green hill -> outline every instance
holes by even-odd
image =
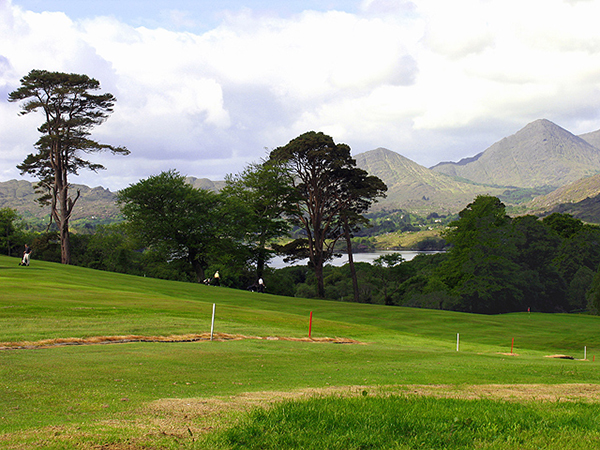
[[[489,397],[489,386],[503,385],[535,394],[527,385],[549,385],[557,395],[565,395],[573,385],[586,386],[589,394],[600,380],[593,355],[600,350],[599,317],[571,315],[517,314],[481,316],[449,312],[281,297],[201,285],[129,276],[33,260],[30,267],[19,267],[17,258],[0,257],[0,412],[0,445],[4,448],[206,448],[194,445],[196,437],[235,421],[236,412],[273,399],[319,393],[351,392],[410,392],[424,385],[441,385],[454,396],[469,390]],[[545,358],[558,353],[582,359],[585,347],[589,361]],[[209,341],[213,303],[215,307],[214,341]],[[311,312],[313,316],[311,340],[307,339]],[[457,333],[460,333],[460,348],[457,352]]]
[[[567,213],[586,222],[600,224],[600,174],[583,178],[560,188],[546,195],[537,197],[527,204],[527,213],[538,215],[546,215],[554,212]]]

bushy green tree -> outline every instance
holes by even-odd
[[[553,213],[543,219],[542,222],[557,235],[565,239],[569,239],[581,231],[584,226],[581,220],[574,218],[571,214]]]
[[[593,314],[600,315],[600,267],[595,273],[592,282],[586,295],[587,303],[588,310]]]
[[[585,266],[582,266],[575,274],[568,287],[568,291],[566,300],[570,311],[585,311],[588,307],[588,300],[587,295],[592,286],[595,274],[592,270]]]
[[[87,244],[84,264],[88,267],[96,269],[120,273],[139,274],[143,273],[141,266],[141,252],[135,251],[139,248],[131,237],[126,231],[125,223],[96,226],[95,232],[90,236]]]
[[[466,283],[475,276],[471,269],[477,264],[471,260],[476,255],[471,254],[483,245],[489,248],[503,245],[499,235],[492,231],[504,227],[510,222],[510,218],[506,215],[505,206],[498,198],[490,196],[479,196],[459,213],[459,218],[449,224],[447,231],[443,235],[444,239],[452,246],[449,256],[443,263],[442,274],[444,281],[452,290]]]
[[[558,271],[564,279],[566,283],[570,284],[579,268],[585,266],[594,272],[600,263],[600,227],[582,224],[577,232],[571,234],[567,237],[562,239],[554,263]]]
[[[383,297],[383,303],[387,305],[393,305],[398,303],[393,299],[399,290],[402,283],[406,278],[403,264],[404,259],[400,253],[388,253],[380,256],[373,261],[376,284],[380,293]]]
[[[496,197],[480,196],[459,213],[459,219],[450,224],[450,229],[444,236],[452,246],[448,253],[448,257],[439,268],[438,275],[447,286],[456,300],[451,307],[458,310],[482,313],[496,313],[525,310],[530,307],[535,310],[544,311],[568,310],[566,299],[566,284],[553,264],[562,239],[551,228],[531,215],[512,219],[506,215],[504,206]]]
[[[237,244],[241,239],[244,226],[243,212],[240,205],[232,205],[226,202],[224,197],[212,191],[196,189],[185,181],[185,177],[172,170],[145,179],[118,192],[117,197],[122,212],[128,223],[128,230],[145,246],[168,261],[185,260],[192,268],[199,283],[206,278],[205,271],[211,263],[211,259],[220,254],[230,254],[239,248]]]
[[[558,254],[561,239],[554,234],[544,223],[534,216],[515,217],[511,222],[512,234],[511,240],[515,243],[516,253],[513,260],[518,264],[519,271],[514,277],[519,283],[519,288],[524,294],[524,301],[516,307],[515,311],[521,311],[529,307],[533,310],[549,312],[560,311],[565,311],[569,309],[568,303],[566,299],[567,286],[553,262]]]
[[[9,256],[17,254],[17,247],[22,245],[21,238],[22,234],[21,232],[20,217],[16,210],[9,208],[0,208],[0,251]]]
[[[241,173],[226,177],[226,185],[222,192],[228,198],[241,204],[245,209],[245,235],[244,239],[252,256],[252,259],[256,266],[256,279],[263,277],[266,263],[275,252],[267,246],[274,240],[288,234],[291,225],[285,220],[285,203],[293,193],[287,175],[278,165],[267,162],[249,164]]]

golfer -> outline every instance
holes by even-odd
[[[30,256],[32,252],[32,249],[27,245],[29,244],[25,244],[25,249],[23,254],[23,258],[21,264],[21,265],[28,266],[29,266],[30,260]]]

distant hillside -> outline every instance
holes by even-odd
[[[600,149],[600,130],[580,135],[578,136],[583,139],[590,144],[595,147],[599,149]]]
[[[513,186],[527,188],[546,186],[560,187],[580,179],[600,172],[600,150],[581,137],[576,136],[548,120],[542,119],[531,123],[515,134],[501,140],[474,157],[461,160],[457,163],[451,162],[444,162],[432,167],[434,171],[471,180],[475,182],[504,186]],[[596,143],[600,138],[596,132],[582,136]]]
[[[395,152],[382,148],[355,155],[357,166],[378,177],[384,181],[388,187],[387,198],[377,203],[375,208],[401,208],[412,212],[427,213],[431,212],[446,213],[454,213],[460,211],[479,194],[500,195],[506,189],[479,185],[472,183],[462,182],[444,174],[438,173],[416,163]]]
[[[551,210],[544,213],[546,215],[556,212],[561,213],[570,214],[574,217],[588,223],[600,225],[600,195],[592,198],[588,198],[576,203],[559,204]]]
[[[82,185],[73,185],[72,192],[76,192],[78,188],[81,192],[81,196],[76,203],[72,217],[72,221],[84,218],[109,219],[118,219],[119,211],[115,203],[115,194],[108,190],[101,187],[92,188]],[[12,180],[4,182],[0,182],[0,208],[6,207],[16,209],[24,218],[31,217],[42,218],[49,215],[49,207],[41,207],[35,200],[40,196],[34,192],[34,183],[23,180]]]
[[[414,162],[395,152],[382,148],[355,155],[358,166],[383,180],[388,187],[387,197],[374,205],[374,209],[400,209],[424,215],[433,212],[446,214],[459,212],[478,195],[492,195],[500,197],[506,204],[521,204],[536,195],[564,186],[564,189],[536,199],[528,210],[540,214],[558,207],[565,208],[581,203],[576,213],[585,215],[587,221],[594,217],[593,199],[600,194],[600,178],[592,176],[600,173],[600,130],[576,136],[548,120],[542,119],[529,124],[515,134],[499,141],[483,152],[457,162],[443,162],[429,169]],[[38,206],[32,183],[22,180],[12,180],[0,183],[0,207],[16,208],[24,217],[42,218],[48,215],[49,210]],[[118,218],[119,210],[115,202],[115,194],[101,187],[92,188],[76,185],[83,193],[76,205],[73,220],[84,218],[109,219]],[[220,191],[226,182],[188,176],[185,180],[196,188]],[[580,184],[575,183],[584,178]]]
[[[116,194],[102,187],[91,188],[84,185],[73,185],[71,192],[75,193],[78,188],[81,192],[81,197],[77,200],[71,220],[76,220],[86,218],[92,218],[102,220],[119,219],[120,211],[116,203]],[[49,216],[49,207],[42,207],[35,201],[39,196],[34,190],[34,183],[24,180],[11,180],[0,183],[0,208],[8,207],[17,210],[24,218],[33,217],[40,219]],[[212,181],[205,178],[201,179],[189,177],[185,180],[196,188],[219,191],[224,185],[225,181]]]
[[[225,181],[213,181],[209,179],[205,178],[186,177],[186,182],[190,183],[194,188],[215,191],[220,191],[225,185]]]
[[[568,185],[562,187],[546,195],[538,197],[527,204],[528,209],[527,212],[531,214],[544,215],[554,212],[568,213],[578,218],[587,222],[596,223],[600,224],[600,174],[584,178]]]

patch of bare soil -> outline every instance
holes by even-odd
[[[545,356],[546,358],[565,359],[574,360],[575,358],[571,356],[567,355],[559,354],[555,354],[557,355],[549,355]]]
[[[84,338],[61,338],[36,341],[4,342],[0,343],[0,350],[23,349],[35,349],[59,346],[78,345],[117,344],[121,343],[144,342],[162,342],[166,343],[183,342],[211,341],[211,337],[210,333],[205,333],[201,334],[176,335],[168,336],[142,336],[138,335],[116,336],[100,336]],[[360,344],[359,341],[346,338],[331,338],[327,337],[321,338],[298,338],[274,336],[263,337],[238,335],[223,333],[213,333],[212,340],[218,341],[241,340],[249,339],[256,340],[281,341],[293,341],[323,343],[348,344]]]
[[[515,385],[481,385],[449,386],[441,385],[405,386],[403,394],[408,395],[421,395],[442,398],[479,399],[488,399],[506,401],[548,401],[553,402],[574,401],[582,401],[594,403],[600,403],[600,385],[590,384],[561,384],[557,385],[535,384],[517,384]]]

